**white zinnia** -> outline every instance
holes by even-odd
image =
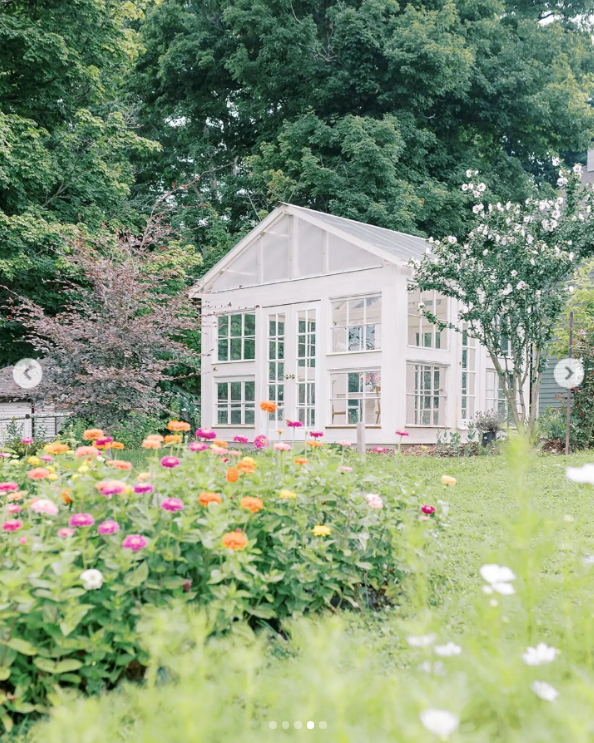
[[[525,653],[522,654],[522,658],[525,664],[532,666],[536,666],[552,662],[555,658],[558,651],[556,648],[548,646],[544,643],[540,643],[535,647],[528,647]]]
[[[452,657],[458,655],[462,652],[462,648],[458,645],[452,642],[450,642],[445,645],[439,645],[434,647],[435,653],[442,657]]]
[[[436,634],[430,634],[418,636],[412,635],[407,638],[408,644],[413,647],[427,647],[431,645],[435,642],[436,638]]]
[[[511,583],[516,577],[512,570],[505,566],[500,566],[496,564],[485,564],[480,569],[480,573],[482,577],[489,585],[493,590],[502,595],[510,595],[516,591]]]
[[[532,683],[530,687],[535,694],[542,699],[549,702],[553,702],[557,699],[559,692],[552,686],[546,682],[537,680]]]
[[[574,482],[594,485],[594,464],[585,464],[582,468],[566,467],[566,478]]]
[[[86,590],[92,590],[101,588],[103,581],[103,575],[100,570],[94,569],[87,569],[80,575],[80,579],[83,581],[83,585]]]
[[[428,731],[439,736],[447,736],[453,733],[458,728],[460,721],[459,716],[449,711],[432,708],[428,708],[419,714],[421,722]]]

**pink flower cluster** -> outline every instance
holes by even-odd
[[[383,499],[379,495],[375,494],[366,494],[365,498],[370,508],[375,509],[383,509]]]
[[[200,428],[197,429],[195,434],[197,438],[203,438],[201,439],[211,440],[217,438],[217,435],[215,431],[211,429],[206,429]]]
[[[19,490],[19,487],[17,483],[11,482],[2,482],[4,483],[0,483],[0,492],[4,492],[17,491]]]
[[[233,441],[237,443],[243,444],[247,444],[249,443],[249,439],[247,437],[241,436],[234,436]]]
[[[290,451],[291,449],[291,445],[287,443],[282,442],[278,442],[273,445],[273,448],[277,451]]]
[[[100,524],[97,528],[98,533],[102,535],[110,535],[115,533],[120,530],[120,526],[116,521],[112,520],[106,520]]]
[[[268,446],[269,442],[268,438],[264,435],[257,435],[254,440],[254,445],[256,449],[260,450],[264,449]]]
[[[166,499],[162,502],[161,507],[163,510],[174,513],[183,510],[184,506],[183,502],[179,498],[171,497]]]
[[[7,531],[14,532],[22,528],[23,524],[22,520],[15,519],[11,519],[5,521],[2,525],[2,530]]]
[[[168,468],[173,468],[179,466],[180,461],[177,457],[173,456],[166,456],[161,459],[161,466]]]
[[[41,499],[37,499],[31,503],[30,509],[34,512],[39,514],[53,516],[57,515],[59,510],[57,505],[51,501],[47,499],[39,498]]]
[[[136,483],[133,488],[134,493],[139,494],[143,494],[150,493],[154,492],[154,486],[149,483]]]
[[[95,521],[91,514],[85,513],[79,513],[72,516],[69,521],[69,525],[72,527],[89,527],[94,525]]]
[[[144,536],[136,534],[132,534],[127,536],[126,536],[122,543],[122,547],[125,549],[129,549],[134,552],[138,551],[146,547],[148,543],[148,541]]]
[[[208,449],[208,445],[206,443],[202,442],[191,442],[188,447],[190,451],[197,452],[199,452],[204,451]]]
[[[303,423],[300,421],[295,421],[287,420],[287,426],[290,428],[299,428],[303,427]]]

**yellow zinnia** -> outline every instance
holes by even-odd
[[[328,526],[324,525],[315,525],[312,530],[314,535],[323,537],[331,535],[331,530]]]
[[[296,499],[298,495],[294,492],[290,491],[287,489],[283,489],[279,492],[279,496],[280,498],[289,499]]]

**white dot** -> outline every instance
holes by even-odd
[[[295,729],[301,729],[302,725],[303,724],[299,721],[296,721],[294,724]]]
[[[271,721],[270,723],[269,721],[269,728],[274,730],[275,729],[277,728],[277,724],[275,721]]]
[[[327,723],[323,721],[319,723],[319,728],[324,729],[326,729],[327,725]]]
[[[282,724],[283,729],[285,729],[289,728],[289,723],[288,721],[284,721]]]
[[[313,721],[309,721],[307,724],[307,728],[309,729],[313,729],[315,725]]]

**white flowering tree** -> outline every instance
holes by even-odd
[[[521,204],[488,204],[485,184],[475,182],[477,171],[467,171],[468,182],[462,186],[471,201],[477,223],[463,241],[452,236],[439,240],[430,240],[431,246],[423,260],[414,262],[413,283],[421,290],[435,290],[457,301],[456,321],[444,324],[421,305],[422,312],[442,329],[449,327],[459,332],[466,331],[486,347],[499,377],[500,385],[518,430],[531,434],[535,423],[540,382],[547,348],[566,297],[564,285],[582,259],[594,253],[594,202],[592,188],[581,185],[581,165],[569,170],[560,168],[558,183],[561,194],[555,200],[532,198]]]

